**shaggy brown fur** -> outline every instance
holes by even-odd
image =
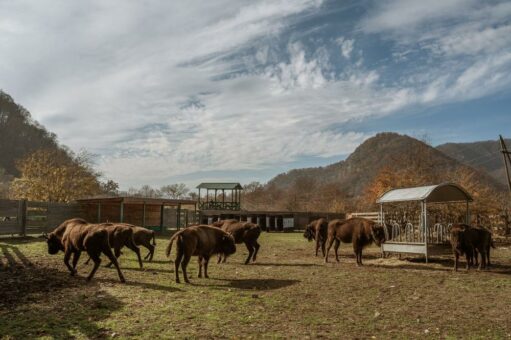
[[[172,236],[167,247],[166,252],[168,258],[170,255],[173,242],[176,241],[177,246],[177,250],[175,262],[175,279],[178,284],[180,282],[179,275],[179,265],[181,265],[185,282],[189,283],[189,281],[186,270],[188,264],[192,256],[198,256],[199,266],[199,270],[198,277],[202,277],[202,268],[204,265],[204,277],[209,278],[207,273],[209,260],[212,255],[220,253],[228,255],[235,253],[236,249],[233,237],[219,228],[203,225],[189,227],[178,232]]]
[[[362,251],[364,247],[373,243],[373,242],[379,247],[385,240],[385,233],[383,227],[370,220],[362,218],[352,218],[347,220],[332,220],[328,225],[328,230],[327,234],[325,262],[328,262],[328,257],[329,251],[333,243],[335,242],[334,250],[335,250],[336,261],[339,262],[338,253],[340,242],[347,243],[352,243],[358,265],[362,265]]]
[[[98,268],[101,262],[100,256],[103,252],[116,267],[119,277],[121,282],[126,282],[119,267],[116,259],[110,248],[108,232],[103,227],[96,225],[79,223],[67,228],[66,227],[61,240],[53,233],[47,237],[48,250],[49,254],[55,254],[62,250],[64,251],[64,262],[73,277],[77,273],[76,266],[82,251],[86,251],[90,257],[94,262],[94,266],[91,272],[87,277],[87,281],[91,280]],[[72,254],[73,256],[73,267],[68,263]]]
[[[305,238],[309,241],[315,240],[315,256],[318,256],[318,251],[321,246],[323,256],[325,256],[325,245],[327,237],[328,224],[327,219],[321,218],[311,222],[307,225],[303,235],[304,239]]]
[[[50,238],[57,238],[60,242],[62,239],[62,237],[67,228],[71,228],[75,226],[76,225],[83,225],[88,224],[88,222],[81,218],[72,218],[74,219],[69,219],[63,222],[49,234],[43,233],[43,237],[47,239]]]
[[[245,262],[247,265],[251,260],[256,262],[256,258],[260,245],[257,240],[261,233],[261,228],[256,224],[249,222],[239,222],[236,220],[224,220],[221,225],[221,229],[226,232],[230,234],[234,237],[236,244],[244,243],[246,247],[249,252],[249,254]],[[219,254],[218,259],[218,263],[222,262],[222,257],[225,264],[226,260],[226,256],[223,254]]]
[[[455,259],[454,264],[454,270],[457,272],[459,257],[465,255],[467,263],[466,266],[467,271],[473,264],[477,265],[477,261],[478,253],[481,257],[478,269],[484,269],[490,265],[490,247],[494,247],[491,232],[485,228],[481,227],[475,227],[465,224],[454,224],[451,229],[450,241]]]

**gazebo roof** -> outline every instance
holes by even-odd
[[[201,183],[195,188],[199,189],[220,190],[228,190],[243,189],[243,188],[240,183]]]
[[[453,202],[470,202],[474,200],[469,193],[459,185],[452,183],[442,183],[442,184],[409,188],[393,189],[383,194],[376,202],[379,203],[404,202],[415,201],[424,201],[430,203]]]

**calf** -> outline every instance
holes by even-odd
[[[257,240],[261,233],[261,228],[256,224],[249,222],[245,222],[234,220],[225,220],[221,225],[221,229],[226,232],[233,236],[236,244],[244,243],[246,247],[249,252],[247,259],[245,260],[245,264],[249,264],[250,260],[255,261],[260,245]],[[223,256],[223,263],[227,262],[225,254],[219,254],[218,259],[219,264],[222,260]]]
[[[179,274],[179,265],[181,265],[185,282],[189,284],[186,268],[192,256],[198,256],[199,266],[199,270],[198,277],[202,277],[202,268],[204,265],[204,276],[208,278],[207,272],[209,260],[212,255],[221,253],[227,255],[235,254],[236,248],[234,238],[230,235],[219,228],[203,225],[188,227],[174,234],[171,238],[167,247],[166,252],[168,258],[170,255],[173,242],[176,241],[177,249],[175,264],[175,277],[176,283],[180,283]]]
[[[156,244],[155,239],[155,231],[151,230],[141,227],[136,226],[132,226],[133,230],[133,236],[136,246],[143,246],[150,251],[143,259],[146,260],[152,261]]]
[[[309,241],[315,240],[316,248],[315,255],[318,256],[318,251],[321,245],[322,255],[325,256],[325,244],[327,237],[328,223],[325,218],[321,218],[311,222],[307,225],[303,235],[304,239],[305,238]]]
[[[90,257],[94,262],[94,266],[87,278],[87,282],[91,280],[98,268],[101,262],[100,256],[103,252],[116,267],[120,281],[125,282],[123,275],[118,265],[117,260],[111,250],[109,242],[109,236],[105,228],[97,225],[78,223],[70,227],[66,227],[61,239],[58,238],[57,233],[53,232],[46,236],[49,254],[57,254],[61,249],[65,253],[64,258],[64,262],[73,277],[77,273],[76,266],[82,251],[86,251]],[[73,267],[68,263],[72,254],[73,256]]]
[[[357,265],[362,265],[362,251],[364,247],[373,243],[373,242],[379,247],[385,240],[385,232],[383,227],[370,220],[362,218],[352,218],[347,220],[332,220],[328,225],[326,247],[325,262],[328,262],[328,257],[329,251],[333,243],[335,242],[334,251],[335,251],[336,261],[339,262],[338,253],[338,249],[341,242],[346,243],[352,243],[354,252],[356,256]]]
[[[481,261],[479,263],[478,269],[484,269],[490,265],[490,247],[494,247],[490,231],[482,227],[475,227],[465,224],[456,224],[452,226],[451,231],[450,240],[455,260],[454,263],[454,270],[457,272],[459,257],[465,255],[467,261],[466,268],[469,269],[471,265],[477,264],[478,253],[481,257]]]

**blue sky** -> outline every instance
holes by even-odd
[[[344,158],[366,139],[381,131],[394,131],[428,139],[433,144],[493,139],[500,133],[509,137],[511,130],[511,2],[501,1],[449,0],[332,1],[324,0],[194,1],[81,1],[0,1],[0,87],[31,111],[32,115],[74,150],[86,149],[98,155],[97,166],[107,177],[118,181],[124,189],[145,184],[160,185],[182,181],[193,187],[201,181],[230,180],[246,183],[254,180],[265,182],[275,175],[293,168],[325,165]]]

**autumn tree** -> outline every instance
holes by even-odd
[[[45,149],[36,151],[24,158],[16,162],[20,177],[15,179],[12,183],[11,188],[11,196],[16,199],[25,199],[37,201],[64,202],[68,202],[77,198],[91,196],[101,193],[101,184],[99,180],[100,174],[94,171],[91,165],[90,158],[85,154],[74,155],[63,150],[53,149]]]

